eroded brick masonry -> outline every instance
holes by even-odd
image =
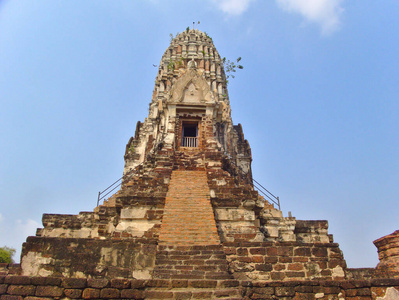
[[[303,221],[290,216],[285,218],[279,208],[267,201],[254,190],[251,168],[251,149],[240,124],[233,125],[230,105],[222,59],[209,36],[197,30],[188,30],[175,37],[161,59],[147,119],[137,124],[135,133],[126,146],[124,175],[121,187],[117,193],[90,212],[82,212],[77,215],[43,214],[43,225],[34,237],[28,237],[23,246],[20,266],[1,265],[0,288],[1,299],[263,299],[399,299],[398,260],[398,232],[376,241],[381,261],[376,269],[347,269],[342,252],[329,233],[327,221],[319,220]]]

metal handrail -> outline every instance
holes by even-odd
[[[262,185],[251,176],[252,177],[253,185],[255,188],[272,202],[277,205],[279,210],[281,210],[280,201],[279,197],[274,195]],[[244,175],[248,175],[248,172],[246,172],[239,166],[233,161],[229,154],[225,153],[225,154],[229,159],[229,161],[237,167]]]
[[[119,187],[121,186],[122,182],[123,179],[129,177],[137,172],[137,167],[138,167],[144,163],[142,163],[138,165],[133,169],[131,170],[126,174],[124,175],[109,186],[101,192],[98,193],[97,205],[98,207],[101,200],[102,200],[113,191]],[[109,188],[113,188],[105,194],[104,194],[107,190],[111,189]],[[115,187],[113,186],[116,184],[117,184]],[[116,183],[120,182],[119,183],[119,184]]]

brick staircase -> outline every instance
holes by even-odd
[[[160,233],[158,247],[153,275],[154,281],[162,283],[151,288],[146,291],[146,299],[242,299],[240,290],[233,277],[228,271],[228,263],[220,242],[210,198],[206,172],[201,170],[173,170],[166,197],[164,212]]]
[[[205,171],[174,170],[172,173],[168,191],[166,195],[164,213],[159,239],[159,245],[183,246],[204,245],[217,245],[221,243],[218,235],[212,206],[210,200],[208,183],[207,182],[207,175]]]
[[[200,246],[184,247],[180,246],[176,247],[172,246],[159,246],[158,249],[153,276],[154,278],[167,279],[194,279],[215,280],[232,279],[232,275],[228,273],[228,264],[225,253],[220,245],[209,245],[207,246]]]

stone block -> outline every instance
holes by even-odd
[[[140,289],[145,287],[147,282],[145,280],[141,280],[133,279],[135,280],[131,280],[130,284],[132,289]]]
[[[100,294],[100,290],[99,289],[89,288],[85,288],[83,291],[82,298],[85,299],[95,299],[99,298]]]
[[[216,288],[217,286],[217,280],[191,280],[188,282],[188,286],[194,288]]]
[[[32,284],[37,286],[44,285],[56,286],[60,286],[62,281],[62,278],[56,277],[31,277],[31,282]]]
[[[179,300],[186,300],[191,299],[192,295],[192,292],[190,291],[175,291],[174,294],[174,299]]]
[[[31,278],[28,276],[8,276],[6,277],[5,278],[4,283],[8,284],[21,285],[27,285],[31,284]]]
[[[173,292],[169,291],[163,291],[147,290],[149,291],[145,291],[145,298],[154,299],[173,299]]]
[[[193,291],[192,294],[192,298],[195,299],[211,299],[212,297],[212,292],[208,291]]]
[[[218,221],[254,221],[255,219],[255,215],[253,211],[245,209],[231,208],[232,209],[222,208],[219,208],[215,209],[215,219]]]
[[[288,264],[288,268],[287,269],[291,271],[299,271],[304,270],[304,265],[299,263],[291,263],[293,264]]]
[[[311,249],[308,247],[299,247],[294,249],[294,255],[297,256],[311,256]]]
[[[91,278],[87,279],[87,286],[89,287],[101,289],[102,288],[109,286],[109,281],[106,279],[100,279]]]
[[[219,287],[225,288],[228,287],[238,287],[240,284],[241,283],[237,280],[224,280],[219,283]]]
[[[258,271],[269,272],[273,270],[273,265],[271,264],[257,264],[255,267],[256,270]]]
[[[102,288],[100,292],[100,296],[101,298],[110,299],[115,299],[120,298],[120,291],[118,289],[114,288]]]
[[[267,247],[266,250],[266,255],[269,256],[277,256],[278,254],[278,248],[276,247]]]
[[[8,286],[7,284],[0,284],[0,295],[3,294],[5,294],[7,290]]]
[[[187,288],[188,286],[188,280],[172,280],[172,288]]]
[[[87,284],[87,280],[83,278],[63,278],[62,283],[62,287],[67,288],[85,288]]]
[[[274,292],[274,287],[260,287],[256,288],[253,288],[253,292],[260,295],[274,295],[275,291]]]
[[[264,261],[264,260],[263,256],[257,255],[255,256],[249,257],[251,258],[251,262],[256,263],[263,263]]]
[[[282,272],[271,272],[270,275],[272,280],[280,281],[285,279],[285,274]]]
[[[63,292],[63,288],[55,286],[37,286],[35,295],[37,296],[46,297],[58,297],[62,296]]]
[[[137,299],[142,300],[140,299],[145,299],[145,292],[140,290],[134,289],[123,289],[121,292],[121,298],[124,299]]]
[[[114,288],[122,289],[126,289],[130,287],[130,280],[126,279],[112,279],[111,282],[111,287]]]
[[[152,208],[150,207],[135,207],[133,208],[122,208],[121,211],[121,215],[120,215],[122,219],[144,219],[145,216],[148,210]]]
[[[277,255],[280,256],[292,257],[293,255],[293,247],[285,246],[281,246],[277,248]]]
[[[11,295],[19,295],[24,296],[35,295],[35,291],[36,287],[32,285],[10,285],[9,287],[8,285],[7,293]]]
[[[265,255],[266,253],[266,248],[264,247],[258,247],[254,248],[250,248],[250,250],[249,248],[250,254],[255,255]]]
[[[290,271],[286,271],[285,274],[287,278],[305,278],[305,272],[300,272]]]
[[[311,286],[304,285],[300,285],[295,287],[295,292],[304,293],[312,293],[313,291],[313,287]]]
[[[8,295],[1,295],[0,298],[0,300],[23,300],[24,298],[22,296]]]
[[[66,297],[73,299],[76,299],[81,297],[82,295],[82,290],[80,289],[64,289],[64,293]]]
[[[323,247],[316,247],[312,249],[312,252],[311,250],[313,256],[318,257],[327,257],[327,248]]]
[[[275,287],[275,295],[279,297],[291,297],[295,296],[295,291],[294,287],[282,287],[278,286],[280,287]]]

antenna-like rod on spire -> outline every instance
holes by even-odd
[[[193,22],[193,31],[195,28],[195,22]],[[200,21],[198,21],[197,24],[200,24]]]

